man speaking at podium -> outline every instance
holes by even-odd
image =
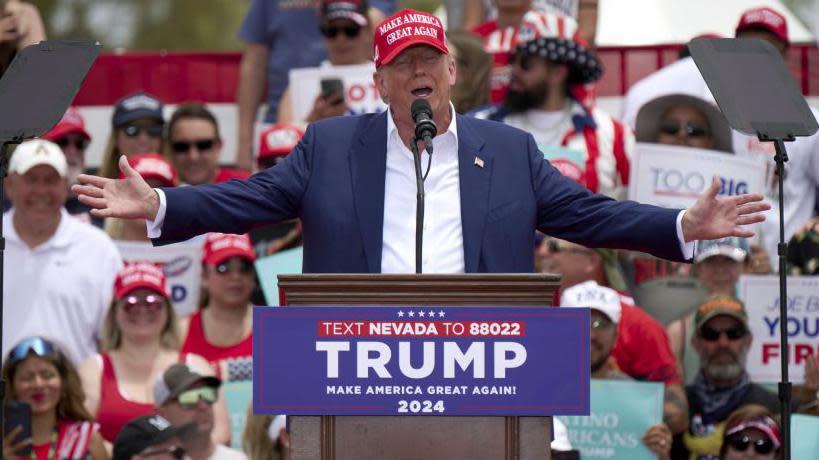
[[[433,154],[422,151],[421,166],[425,170],[426,220],[423,226],[423,273],[494,272],[533,272],[534,229],[587,246],[639,250],[672,260],[691,259],[694,240],[753,235],[742,226],[763,221],[761,212],[769,208],[758,194],[717,198],[718,180],[686,212],[628,202],[620,202],[592,193],[559,173],[538,151],[531,134],[498,123],[464,117],[455,113],[449,95],[457,73],[440,20],[430,14],[403,9],[376,27],[374,40],[375,84],[390,108],[385,113],[335,118],[311,124],[299,146],[280,164],[241,181],[168,189],[151,189],[122,157],[119,164],[126,177],[120,181],[83,175],[74,190],[98,217],[147,218],[150,235],[157,244],[171,243],[207,232],[244,233],[254,226],[300,217],[304,225],[304,273],[411,273],[415,271],[415,242],[416,181],[413,155],[409,147],[417,126],[410,108],[418,98],[428,103],[438,133],[432,138]]]

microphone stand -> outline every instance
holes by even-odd
[[[416,204],[416,229],[415,248],[416,274],[422,273],[422,258],[423,236],[424,212],[424,181],[421,169],[421,154],[418,150],[417,145],[417,140],[414,135],[411,139],[411,150],[413,154],[416,178],[417,195]]]

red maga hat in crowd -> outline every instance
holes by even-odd
[[[53,142],[69,134],[79,134],[87,140],[91,139],[90,134],[86,131],[84,119],[77,109],[73,107],[69,107],[61,119],[54,128],[42,136],[42,138]]]
[[[258,159],[263,160],[270,157],[288,155],[298,143],[304,134],[302,130],[295,126],[287,124],[274,124],[260,133],[259,152]]]
[[[783,15],[769,7],[760,7],[746,10],[742,15],[735,31],[735,36],[747,29],[755,28],[767,30],[773,34],[779,39],[789,46],[790,42],[788,36],[788,32],[787,21]]]
[[[177,169],[160,154],[156,153],[142,153],[128,157],[128,161],[132,168],[138,172],[145,180],[154,179],[159,181],[163,186],[170,187],[174,187],[177,182]],[[124,174],[120,173],[119,179],[125,178]]]
[[[144,288],[152,290],[166,297],[169,297],[166,281],[165,273],[161,267],[151,262],[143,261],[128,263],[117,274],[114,286],[114,295],[117,300],[140,288]]]
[[[409,47],[416,45],[423,45],[430,46],[445,54],[449,54],[446,38],[442,22],[435,15],[410,9],[404,9],[387,18],[376,27],[374,41],[374,58],[376,69],[384,64],[388,64],[402,51]]]
[[[247,234],[239,235],[233,234],[211,233],[207,235],[203,252],[203,263],[209,265],[216,265],[232,257],[239,257],[251,261],[255,261],[256,256],[250,239]]]

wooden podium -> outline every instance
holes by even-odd
[[[393,460],[482,459],[550,459],[549,446],[551,439],[551,417],[481,416],[474,417],[388,416],[288,416],[293,460],[330,460],[363,459]],[[317,305],[390,305],[425,306],[473,305],[498,306],[549,306],[559,285],[560,275],[542,274],[360,275],[311,274],[307,275],[278,275],[282,305],[298,306]]]

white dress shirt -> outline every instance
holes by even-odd
[[[432,161],[427,178],[424,182],[425,204],[423,236],[422,273],[463,273],[465,269],[460,199],[457,123],[454,115],[447,130],[434,138]],[[381,269],[382,273],[415,273],[416,191],[416,183],[413,154],[401,139],[390,110],[388,114],[387,151]],[[430,156],[425,150],[421,158],[422,172],[426,172]],[[454,108],[450,105],[450,111],[454,114]]]
[[[463,273],[465,269],[459,182],[457,123],[454,115],[447,130],[433,139],[433,155],[428,177],[424,183],[425,199],[422,263],[422,273]],[[388,113],[386,165],[381,273],[415,273],[416,180],[412,152],[401,141],[390,109]],[[161,205],[154,221],[147,221],[149,238],[156,238],[160,236],[167,206],[165,196],[161,189],[156,189]],[[685,258],[690,259],[694,257],[694,242],[685,243],[681,223],[684,210],[677,215],[676,229],[681,250]],[[425,150],[422,154],[422,172],[426,172],[429,156]],[[450,103],[450,111],[454,114],[454,109]]]

